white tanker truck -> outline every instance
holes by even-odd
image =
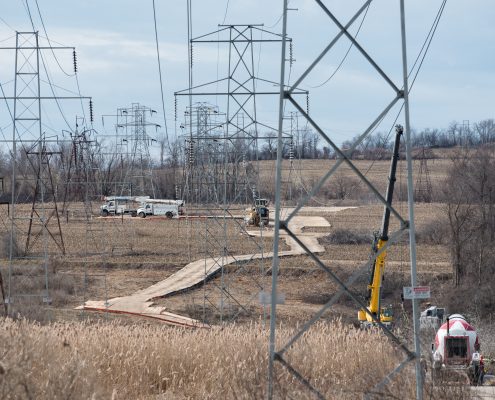
[[[453,314],[448,317],[446,322],[439,328],[436,334],[433,349],[432,377],[434,381],[439,380],[444,380],[448,381],[455,380],[468,381],[473,385],[479,385],[483,384],[484,368],[483,358],[480,352],[480,345],[478,335],[476,331],[466,320],[461,314]]]

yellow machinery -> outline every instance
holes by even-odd
[[[268,199],[256,198],[255,203],[251,210],[247,219],[249,225],[259,226],[262,224],[265,226],[267,226],[269,222],[269,218]]]
[[[393,315],[392,306],[384,307],[381,306],[381,289],[386,258],[386,249],[376,257],[372,267],[368,289],[368,295],[367,299],[368,303],[367,311],[363,309],[358,311],[358,319],[362,327],[370,326],[376,323],[372,316],[373,315],[378,321],[387,326],[391,325],[393,321]],[[387,204],[391,206],[396,178],[396,173],[399,154],[400,139],[403,133],[403,127],[397,124],[396,129],[396,135],[394,145],[394,149],[391,162],[389,180],[386,197]],[[384,247],[388,240],[388,235],[390,216],[390,210],[385,205],[381,231],[375,234],[372,250],[374,256]]]

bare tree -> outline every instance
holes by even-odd
[[[485,144],[490,143],[495,141],[495,121],[492,119],[487,119],[474,124],[474,128],[473,129],[477,136],[480,144]]]
[[[495,236],[494,209],[493,205],[495,190],[495,167],[493,159],[493,151],[483,148],[474,150],[466,149],[456,152],[451,159],[452,165],[444,187],[444,193],[446,197],[446,215],[448,219],[451,238],[451,249],[454,285],[459,287],[464,277],[476,278],[477,284],[481,285],[484,280],[491,279],[495,256],[493,250]]]

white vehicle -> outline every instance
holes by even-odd
[[[109,196],[104,198],[105,202],[100,208],[100,212],[102,216],[129,214],[133,216],[137,215],[137,209],[140,203],[149,199],[149,196]]]
[[[421,312],[420,319],[420,329],[433,329],[438,330],[443,323],[444,323],[444,319],[446,315],[445,308],[440,308],[436,306],[429,306],[425,311]]]
[[[145,204],[154,204],[156,205],[160,204],[173,205],[177,205],[178,207],[178,212],[179,216],[184,214],[184,209],[185,205],[183,200],[160,199],[147,199]]]
[[[160,216],[165,216],[168,218],[178,217],[179,213],[179,206],[177,203],[173,204],[169,204],[150,202],[147,201],[143,203],[141,207],[137,209],[137,215],[142,218],[153,215]]]
[[[433,363],[432,373],[434,378],[443,376],[449,378],[463,376],[469,380],[471,384],[481,384],[483,380],[483,359],[479,352],[480,346],[478,335],[475,329],[466,320],[461,314],[453,314],[448,317],[446,322],[438,330],[435,337],[435,342],[432,347],[433,353]]]

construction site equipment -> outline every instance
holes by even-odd
[[[375,260],[372,265],[370,277],[370,282],[368,286],[368,294],[367,298],[368,304],[367,310],[361,309],[358,312],[358,319],[362,327],[366,327],[377,323],[374,319],[389,327],[393,321],[393,313],[392,306],[381,307],[381,289],[386,257],[386,250],[381,251],[388,241],[388,236],[390,217],[390,209],[385,205],[381,231],[375,233],[372,248],[372,254]],[[397,124],[393,152],[390,169],[389,180],[386,196],[387,205],[391,207],[396,177],[396,173],[399,156],[400,139],[403,133],[403,127]]]
[[[420,329],[429,329],[429,328],[437,330],[444,323],[444,319],[446,315],[445,308],[440,308],[436,306],[430,306],[425,310],[421,312],[420,319]]]
[[[147,204],[153,204],[158,205],[156,204],[172,205],[176,205],[178,209],[178,215],[183,215],[185,212],[185,204],[184,200],[180,200],[162,199],[148,199],[144,202]]]
[[[137,215],[142,218],[155,215],[158,216],[165,216],[168,218],[178,217],[179,213],[179,207],[177,203],[172,204],[160,203],[161,202],[156,203],[147,201],[142,204],[141,207],[137,209]]]
[[[100,208],[100,212],[102,216],[129,214],[132,216],[137,216],[137,210],[141,203],[149,200],[150,196],[109,196],[104,198],[105,203]]]
[[[483,358],[480,352],[480,345],[478,336],[476,331],[466,320],[461,314],[454,314],[446,318],[447,320],[436,333],[434,346],[432,345],[433,358],[432,371],[432,377],[434,381],[467,381],[473,385],[479,385],[483,384],[484,368]]]
[[[261,225],[266,226],[269,222],[269,212],[268,205],[269,201],[267,199],[259,198],[255,198],[254,205],[251,209],[248,216],[246,217],[246,221],[248,225],[256,226],[258,227]]]

